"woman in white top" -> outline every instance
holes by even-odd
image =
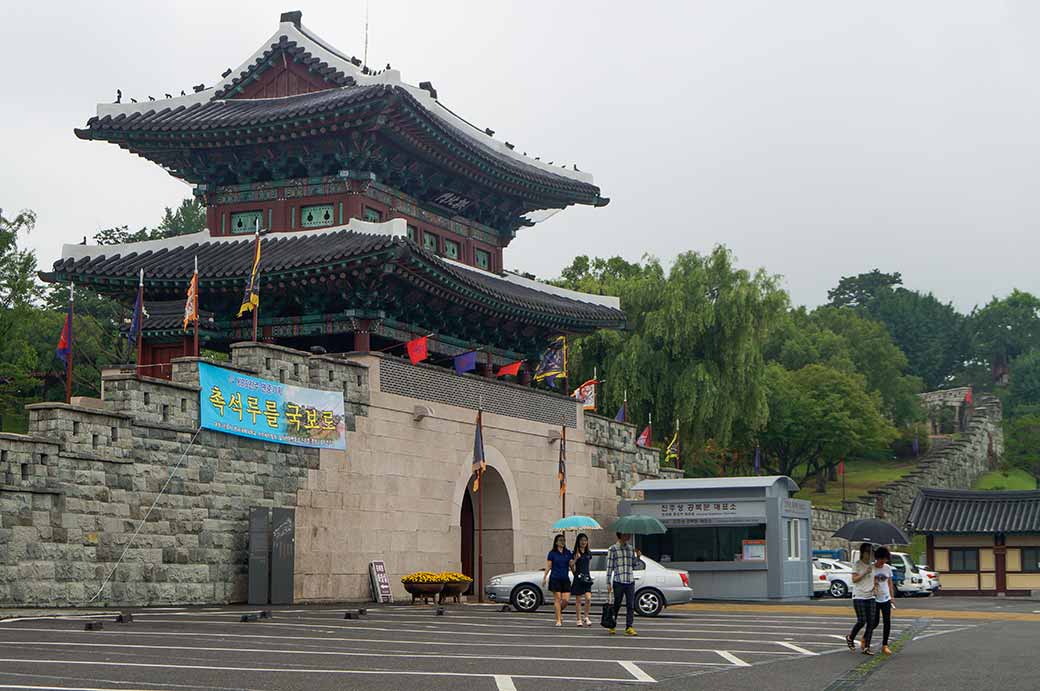
[[[891,628],[891,613],[894,608],[892,570],[890,564],[891,556],[889,550],[883,546],[875,550],[874,556],[875,560],[874,569],[876,611],[874,621],[874,629],[879,624],[879,618],[883,618],[883,641],[882,652],[886,655],[891,655],[892,651],[888,645]]]
[[[849,650],[855,650],[855,637],[862,628],[864,632],[861,647],[864,654],[870,655],[870,643],[873,630],[876,625],[876,611],[873,555],[873,546],[869,543],[863,543],[860,548],[860,555],[854,566],[852,593],[854,609],[856,614],[857,620],[846,640]]]

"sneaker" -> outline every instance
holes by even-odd
[[[584,624],[587,628],[592,626],[592,624],[591,620],[587,617],[585,617],[584,620]]]
[[[557,621],[554,625],[556,627],[560,627],[562,626],[562,622]]]
[[[627,627],[625,630],[625,634],[631,636],[636,636],[638,635],[636,631],[633,627]]]
[[[611,635],[615,635],[616,632],[614,628],[609,628],[608,630],[608,634]]]
[[[578,621],[576,625],[578,626],[576,627],[583,627],[584,625],[585,624],[581,621]]]

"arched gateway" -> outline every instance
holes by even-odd
[[[483,477],[480,491],[483,495],[483,581],[491,576],[516,570],[520,562],[520,546],[516,531],[519,521],[518,499],[514,480],[502,454],[495,447],[485,446],[487,469]],[[480,498],[472,489],[472,475],[468,474],[464,479],[461,475],[456,485],[454,520],[452,527],[458,526],[460,530],[460,566],[463,573],[473,578],[475,583],[479,583],[478,564],[478,503]]]

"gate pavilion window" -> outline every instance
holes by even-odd
[[[455,260],[459,259],[459,246],[457,242],[446,239],[444,241],[444,255],[449,258]]]
[[[438,237],[432,233],[424,232],[423,235],[423,248],[435,253],[438,252]]]
[[[258,222],[262,221],[262,210],[255,210],[251,211],[241,212],[231,214],[231,234],[243,234],[254,233],[257,227]]]
[[[366,206],[364,209],[364,220],[368,222],[382,222],[382,214],[380,211]]]
[[[659,535],[636,536],[639,548],[647,556],[659,562],[692,562],[739,561],[742,557],[744,540],[765,540],[766,526],[762,524],[744,526],[680,527],[670,527],[666,533]]]
[[[1029,548],[1023,548],[1021,552],[1021,559],[1022,571],[1035,573],[1040,572],[1040,547],[1033,547]]]
[[[956,548],[949,550],[949,556],[950,572],[978,572],[978,548]]]
[[[418,230],[417,227],[409,224],[407,226],[407,236],[409,240],[416,241],[417,239]]]
[[[306,206],[301,209],[301,227],[308,228],[322,227],[332,225],[333,221],[333,208],[332,204],[322,205]]]
[[[477,267],[486,270],[490,270],[490,253],[480,249],[475,249],[475,262]]]

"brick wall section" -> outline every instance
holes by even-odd
[[[191,441],[198,418],[197,358],[175,360],[173,381],[134,377],[116,372],[103,377],[103,399],[94,407],[45,404],[30,406],[30,434],[0,436],[0,605],[86,605],[111,569]],[[247,519],[250,506],[295,506],[298,490],[319,463],[318,450],[278,445],[202,430],[115,574],[95,604],[129,605],[237,602],[245,600],[247,583]],[[357,411],[368,400],[366,368],[345,361],[252,343],[233,349],[233,363],[214,363],[303,386],[342,390],[351,406],[346,426],[352,431]]]
[[[846,501],[842,511],[814,508],[812,517],[813,549],[839,549],[848,547],[847,541],[831,537],[833,532],[849,521],[862,518],[881,517],[902,528],[920,488],[970,488],[981,475],[997,466],[1003,454],[1002,408],[999,400],[994,397],[980,394],[976,398],[973,414],[967,430],[946,443],[937,440],[927,455],[920,460],[916,469],[899,480],[886,484],[855,500]]]
[[[661,469],[659,464],[660,454],[659,449],[638,447],[635,443],[638,433],[637,426],[586,412],[584,416],[585,442],[592,450],[592,466],[607,469],[610,479],[615,483],[618,499],[635,498],[630,488],[643,479],[655,479],[661,477]]]

